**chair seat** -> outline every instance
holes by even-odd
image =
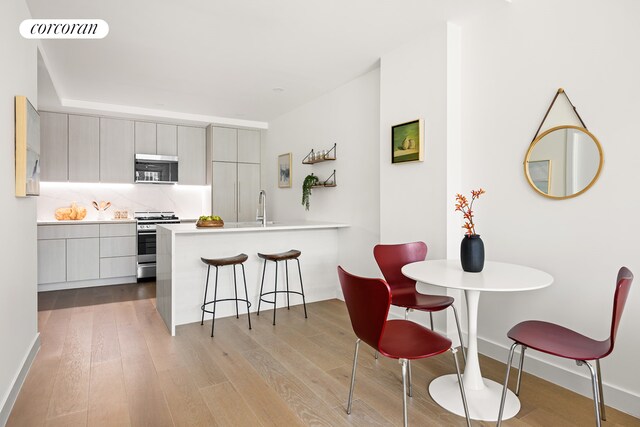
[[[552,323],[541,321],[526,321],[518,324],[511,329],[508,333],[508,337],[517,342],[527,347],[549,354],[565,358],[576,360],[594,360],[599,359],[607,355],[610,349],[610,345],[609,340],[601,341],[597,341],[567,328]]]
[[[277,261],[288,260],[297,258],[301,255],[301,251],[292,249],[288,251],[279,253],[269,254],[258,253],[259,257],[266,260]]]
[[[425,311],[440,311],[446,309],[454,303],[454,298],[447,296],[422,294],[416,291],[415,288],[404,290],[406,289],[392,290],[392,305],[407,308]]]
[[[213,266],[222,266],[240,264],[244,262],[248,259],[247,255],[243,253],[235,256],[223,258],[211,259],[201,257],[202,262],[208,265]]]
[[[452,343],[450,340],[416,323],[405,320],[388,320],[379,344],[379,352],[388,357],[398,359],[419,359],[437,355],[451,349]]]

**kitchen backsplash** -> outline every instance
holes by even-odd
[[[39,221],[55,221],[54,213],[57,208],[69,206],[73,202],[87,208],[86,220],[94,220],[98,218],[98,212],[92,206],[92,201],[111,201],[111,206],[105,213],[106,218],[113,218],[113,212],[117,210],[128,210],[132,218],[134,211],[174,211],[181,219],[192,219],[210,211],[210,186],[157,185],[147,184],[103,184],[53,183],[45,182],[41,184],[40,195],[37,199],[37,217]]]

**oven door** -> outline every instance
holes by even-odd
[[[138,231],[138,264],[143,263],[155,263],[156,259],[156,234],[155,230],[153,231]]]

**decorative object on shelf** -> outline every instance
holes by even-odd
[[[217,216],[200,216],[196,223],[196,227],[199,228],[220,227],[224,227],[224,222],[221,217]]]
[[[39,162],[40,148],[40,117],[36,110],[25,96],[15,96],[15,173],[16,179],[15,183],[16,187],[15,193],[16,197],[39,196],[40,170]]]
[[[337,143],[334,143],[333,147],[328,150],[324,150],[314,151],[313,149],[306,155],[302,161],[302,164],[313,164],[321,162],[328,161],[336,160],[337,156]]]
[[[286,153],[278,156],[278,188],[291,188],[291,179],[292,157],[292,153]]]
[[[127,209],[120,209],[118,210],[114,210],[113,213],[113,219],[116,220],[124,220],[129,219],[129,210]]]
[[[86,217],[87,211],[85,207],[77,206],[76,202],[72,202],[70,207],[58,208],[55,212],[55,216],[56,220],[81,220]]]
[[[480,237],[480,235],[476,234],[475,225],[473,221],[473,202],[486,192],[481,187],[480,189],[471,191],[472,195],[470,204],[466,197],[460,194],[456,194],[456,202],[455,211],[461,211],[465,222],[462,228],[466,229],[465,235],[461,243],[460,256],[463,270],[469,272],[481,272],[483,268],[485,256],[484,249],[484,245]]]
[[[423,120],[419,119],[412,121],[396,125],[392,127],[391,155],[392,163],[399,163],[415,161],[423,161]]]
[[[111,206],[111,202],[107,201],[100,201],[99,203],[96,201],[92,201],[92,204],[94,208],[98,211],[98,220],[103,220],[105,217],[105,211],[109,209]]]
[[[312,174],[306,176],[303,182],[302,187],[302,204],[306,210],[309,210],[310,202],[311,189],[319,183],[319,178]]]
[[[336,187],[336,170],[334,169],[333,173],[326,179],[324,181],[318,180],[318,182],[312,186],[315,188],[322,187]]]
[[[603,154],[601,145],[595,136],[587,130],[586,125],[569,99],[565,91],[561,87],[557,92],[542,121],[530,145],[525,157],[524,166],[525,177],[533,189],[538,193],[546,197],[554,199],[565,199],[575,197],[585,192],[597,181],[603,166]],[[560,99],[565,99],[564,105],[555,102]]]

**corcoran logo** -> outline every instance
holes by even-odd
[[[104,20],[98,19],[29,19],[24,21],[20,24],[19,31],[23,37],[29,39],[100,39],[106,37],[109,31],[109,26]]]

